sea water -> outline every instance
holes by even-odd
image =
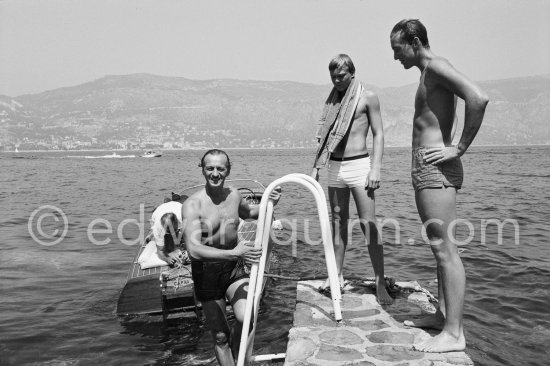
[[[114,312],[119,292],[123,286],[142,231],[147,231],[151,211],[173,192],[204,181],[198,163],[203,151],[166,151],[162,158],[101,158],[111,152],[25,152],[0,154],[0,199],[2,210],[0,218],[0,365],[171,365],[216,364],[209,335],[200,319],[175,320],[164,324],[159,317],[117,317]],[[472,147],[463,158],[466,174],[463,188],[457,196],[459,221],[457,228],[467,279],[464,318],[468,354],[479,365],[542,365],[548,357],[550,338],[550,252],[548,222],[549,216],[550,146],[519,146],[515,147]],[[410,148],[386,148],[380,188],[376,193],[376,211],[383,229],[386,274],[398,281],[416,280],[437,295],[435,263],[429,247],[424,241],[410,180]],[[285,221],[285,228],[277,233],[275,272],[284,276],[299,277],[326,276],[317,215],[311,194],[299,185],[283,185],[283,195],[275,212],[276,218]],[[254,352],[260,354],[285,352],[295,304],[296,282],[278,279],[270,281],[263,303]],[[232,178],[256,178],[265,185],[288,173],[310,173],[313,150],[228,150],[232,163]],[[345,275],[355,277],[373,277],[372,269],[361,230],[355,227],[346,256]],[[118,151],[118,155],[140,155],[134,152]],[[357,216],[353,203],[350,207],[352,219]],[[320,182],[326,187],[326,173],[322,173]]]

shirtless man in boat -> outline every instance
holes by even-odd
[[[449,227],[456,218],[456,195],[462,184],[463,178],[463,170],[460,158],[467,150],[477,133],[482,122],[488,98],[480,88],[457,70],[445,59],[434,54],[429,45],[426,28],[417,19],[404,19],[395,25],[390,35],[391,46],[394,53],[394,59],[400,61],[405,69],[416,67],[421,71],[420,80],[415,99],[415,108],[412,143],[413,153],[411,172],[417,208],[421,219],[426,228],[431,248],[436,260],[437,265],[439,300],[439,309],[433,316],[404,323],[409,326],[434,328],[442,330],[439,334],[423,343],[414,346],[417,350],[428,352],[440,352],[459,351],[465,349],[465,340],[463,330],[463,308],[465,288],[465,274],[454,236],[454,227]],[[465,117],[463,133],[457,145],[452,145],[457,120],[455,112],[457,96],[465,101]]]
[[[207,151],[201,160],[202,173],[206,181],[205,188],[190,196],[182,205],[182,217],[184,224],[183,234],[192,263],[192,272],[196,297],[201,301],[207,324],[213,336],[216,357],[220,365],[234,365],[238,353],[247,295],[249,279],[240,260],[250,263],[258,262],[261,256],[261,249],[254,248],[252,243],[238,242],[238,233],[239,219],[258,218],[259,206],[249,206],[238,190],[232,187],[225,187],[224,183],[231,170],[231,165],[228,155],[222,150],[214,149]],[[237,324],[231,330],[226,317],[226,298],[231,303]],[[281,188],[277,187],[269,196],[276,205],[280,197]]]
[[[375,276],[377,299],[380,304],[390,304],[394,301],[387,291],[384,273],[383,245],[381,244],[375,215],[375,190],[380,187],[380,173],[384,144],[383,127],[378,96],[374,93],[364,89],[360,82],[355,79],[355,68],[350,56],[341,53],[331,60],[329,64],[330,76],[334,87],[327,101],[317,134],[319,145],[311,176],[318,181],[320,168],[324,167],[328,160],[328,191],[331,208],[333,240],[337,267],[341,288],[345,286],[343,275],[344,256],[348,242],[349,199],[352,193],[358,212],[360,225],[366,239],[369,253]],[[373,157],[369,156],[367,148],[367,135],[370,128],[373,135]],[[328,280],[320,290],[326,290],[329,285]]]

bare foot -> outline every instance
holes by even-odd
[[[439,310],[435,314],[431,314],[419,319],[411,320],[405,320],[403,325],[410,327],[423,328],[427,328],[441,330],[443,329],[445,319],[443,315]]]
[[[448,352],[463,351],[465,348],[465,339],[462,332],[458,338],[449,333],[445,331],[443,331],[436,336],[429,339],[417,345],[413,345],[413,349],[424,352],[439,353]]]
[[[388,293],[386,289],[385,285],[381,286],[377,286],[376,290],[378,303],[382,305],[387,305],[391,304],[395,301],[394,300]]]
[[[328,277],[325,282],[322,286],[319,287],[319,292],[324,293],[330,293],[330,283]],[[343,294],[344,291],[344,287],[348,285],[348,282],[343,279],[343,277],[340,277],[339,280],[340,285],[340,289]]]
[[[319,287],[318,290],[321,294],[326,295],[330,295],[330,285],[328,277],[324,284]]]

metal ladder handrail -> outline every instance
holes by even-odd
[[[292,173],[273,181],[266,189],[263,194],[260,205],[255,243],[256,248],[262,247],[262,255],[259,262],[252,265],[251,270],[240,345],[237,366],[244,366],[245,361],[253,358],[246,353],[249,349],[251,354],[255,334],[257,317],[262,289],[263,276],[266,262],[273,209],[273,202],[268,195],[278,186],[285,183],[295,183],[303,185],[313,193],[316,203],[321,227],[321,231],[324,248],[335,318],[338,322],[342,320],[341,307],[341,295],[335,258],[327,206],[324,191],[318,182],[308,175],[297,173]],[[253,330],[249,333],[250,321],[252,317],[252,310],[254,310]],[[272,358],[278,358],[285,357],[279,353]],[[269,355],[258,356],[264,361]]]

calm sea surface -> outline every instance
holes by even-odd
[[[135,243],[140,231],[129,219],[147,222],[153,209],[171,192],[202,182],[198,162],[203,151],[167,151],[161,159],[125,158],[84,158],[104,155],[111,152],[0,153],[0,199],[2,210],[0,218],[0,365],[172,365],[215,364],[210,337],[201,322],[193,320],[174,321],[164,325],[158,317],[119,318],[114,313],[118,295],[125,282],[129,265],[136,251]],[[468,353],[478,365],[547,365],[550,341],[550,246],[549,242],[550,194],[550,146],[523,146],[519,147],[473,147],[463,159],[466,173],[465,184],[458,196],[458,216],[470,221],[459,225],[457,238],[464,242],[462,255],[468,279],[464,314]],[[377,193],[378,218],[395,220],[399,226],[386,225],[384,231],[386,274],[399,281],[417,280],[436,295],[435,262],[428,246],[423,242],[409,175],[410,151],[406,148],[386,148],[381,188]],[[276,272],[288,276],[309,277],[326,273],[321,246],[307,244],[302,223],[310,219],[311,239],[320,238],[312,197],[302,187],[283,185],[283,197],[276,209],[277,217],[298,221],[295,257],[290,246],[277,245]],[[295,304],[295,281],[272,280],[266,294],[255,345],[258,354],[285,352]],[[297,172],[309,173],[313,150],[230,150],[233,163],[232,178],[255,178],[266,185],[285,174]],[[346,275],[370,277],[373,273],[361,232],[356,229],[346,259]],[[52,246],[54,231],[63,232],[63,216],[67,217],[68,229],[63,240]],[[503,225],[500,235],[496,224],[485,226],[482,221],[491,219]],[[95,231],[93,238],[103,243],[93,243],[88,236],[90,225]],[[283,238],[291,236],[287,230],[278,234]],[[321,184],[326,185],[326,176],[321,176]],[[127,156],[133,152],[118,152]]]

